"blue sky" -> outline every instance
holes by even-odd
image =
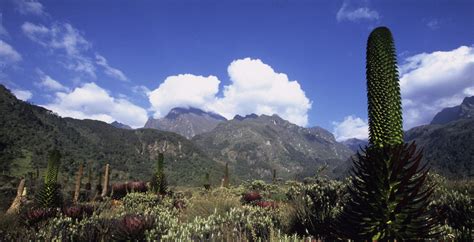
[[[474,1],[467,1],[326,1],[71,1],[1,0],[0,5],[0,81],[21,98],[50,109],[62,116],[97,119],[109,122],[115,120],[137,127],[142,126],[148,116],[161,117],[173,106],[192,106],[220,113],[229,118],[237,114],[259,113],[268,114],[275,113],[295,123],[305,126],[321,126],[335,133],[338,140],[354,137],[363,138],[367,136],[367,125],[365,69],[365,49],[367,37],[373,28],[382,25],[389,26],[395,38],[400,68],[405,128],[427,123],[440,108],[459,104],[465,96],[474,95]]]

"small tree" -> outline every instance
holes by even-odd
[[[158,194],[163,195],[167,194],[168,189],[167,184],[166,177],[164,171],[164,157],[163,153],[159,153],[157,162],[157,166],[154,175],[153,175],[150,183],[152,191]]]
[[[61,155],[59,151],[55,149],[55,150],[51,151],[49,155],[49,159],[46,173],[44,183],[36,195],[36,205],[40,207],[48,208],[59,207],[62,205],[62,197],[59,184],[57,183],[57,179],[59,171]]]

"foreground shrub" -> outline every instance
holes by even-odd
[[[143,240],[145,235],[145,231],[151,229],[153,226],[153,219],[148,216],[129,214],[120,219],[115,222],[116,226],[115,231],[112,237],[118,240]]]
[[[144,211],[151,208],[155,207],[159,205],[161,200],[160,197],[153,193],[148,192],[146,193],[130,193],[125,196],[122,200],[123,206],[125,210],[130,212],[133,211]]]
[[[248,192],[243,195],[242,198],[242,202],[245,204],[249,204],[255,202],[256,202],[262,199],[262,197],[259,192],[253,191],[252,192]]]
[[[290,226],[290,233],[297,233],[301,235],[310,235],[322,239],[327,239],[331,240],[337,237],[336,221],[343,209],[343,203],[347,196],[346,184],[340,181],[331,180],[320,177],[315,177],[313,183],[301,184],[297,184],[290,187],[287,195],[290,203],[295,211]]]
[[[277,212],[262,208],[250,206],[245,206],[241,208],[233,208],[224,214],[219,214],[215,213],[207,217],[195,217],[190,223],[182,224],[173,224],[166,233],[160,237],[164,240],[199,241],[208,240],[225,241],[231,239],[237,241],[269,241],[272,230],[276,230],[277,224],[279,223],[278,219]],[[153,228],[147,236],[147,240],[155,240],[159,237]]]
[[[127,188],[128,192],[142,192],[142,193],[147,191],[147,187],[145,182],[141,181],[134,181],[132,182],[128,182],[127,184]]]
[[[72,218],[74,220],[80,220],[84,218],[84,217],[88,217],[92,215],[94,211],[94,207],[89,205],[75,205],[73,206],[67,207],[62,209],[63,214],[68,217]]]
[[[52,209],[48,208],[35,208],[37,209],[32,209],[26,212],[22,217],[22,218],[26,225],[32,227],[36,225],[40,222],[45,221],[50,218],[55,216],[56,215],[56,211]]]
[[[446,239],[453,239],[461,241],[473,241],[474,237],[473,235],[474,229],[474,201],[464,185],[454,187],[450,185],[446,179],[439,175],[434,173],[430,173],[428,181],[431,184],[437,184],[433,194],[433,201],[430,203],[429,208],[437,212],[443,229],[440,234]]]
[[[127,184],[125,183],[116,183],[112,185],[112,192],[111,197],[114,199],[118,199],[116,200],[123,198],[127,193]]]

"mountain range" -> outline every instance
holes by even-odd
[[[257,178],[270,180],[274,168],[281,178],[288,179],[297,176],[312,176],[318,167],[327,166],[330,174],[342,163],[346,161],[353,152],[335,140],[333,134],[319,127],[305,128],[296,125],[284,120],[277,115],[268,116],[251,114],[244,117],[238,116],[229,121],[219,123],[212,131],[195,136],[192,140],[196,145],[220,163],[228,162],[237,176],[246,179]]]
[[[137,179],[146,180],[150,178],[156,163],[156,158],[159,152],[165,152],[166,171],[171,184],[180,185],[197,184],[202,183],[205,172],[209,172],[212,180],[217,181],[224,168],[203,152],[192,142],[180,135],[174,133],[152,129],[138,129],[134,130],[119,128],[104,122],[93,120],[80,120],[69,118],[62,118],[51,111],[19,100],[4,87],[0,85],[0,137],[0,168],[4,174],[19,176],[24,176],[29,172],[35,171],[37,166],[41,171],[46,167],[48,151],[57,148],[62,152],[62,174],[68,177],[73,177],[80,163],[88,163],[94,173],[94,177],[98,178],[102,169],[106,163],[110,163],[112,170],[111,177],[112,181]]]
[[[273,170],[277,171],[277,176],[284,179],[313,175],[316,169],[325,166],[327,175],[336,177],[344,174],[351,165],[350,158],[360,146],[366,145],[368,141],[353,139],[338,143],[332,133],[320,127],[304,128],[291,123],[276,115],[269,116],[252,114],[245,116],[236,115],[233,119],[228,120],[217,114],[194,108],[174,108],[165,117],[158,119],[150,118],[144,128],[134,130],[127,126],[116,122],[109,124],[100,121],[63,118],[46,109],[18,100],[6,88],[0,86],[0,110],[4,115],[0,119],[0,168],[13,174],[21,175],[38,167],[43,169],[46,165],[46,152],[56,146],[63,151],[64,172],[72,176],[79,163],[92,161],[94,170],[98,171],[106,163],[110,163],[113,168],[112,178],[116,180],[145,179],[151,175],[157,154],[164,151],[166,159],[165,163],[171,184],[182,185],[192,185],[201,184],[205,173],[209,172],[214,183],[218,183],[223,173],[224,166],[228,163],[231,170],[231,179],[235,182],[248,179],[271,179]],[[465,178],[473,176],[472,165],[474,158],[474,118],[468,113],[472,112],[472,97],[464,100],[457,110],[462,110],[447,123],[426,125],[414,128],[405,133],[406,141],[416,141],[420,146],[425,147],[424,156],[425,161],[431,161],[434,170],[451,177]]]

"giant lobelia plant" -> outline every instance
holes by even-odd
[[[36,206],[46,208],[51,208],[60,207],[62,204],[62,196],[60,186],[57,182],[57,179],[59,171],[61,155],[58,150],[55,149],[50,152],[49,157],[47,169],[43,186],[40,189],[36,195]]]
[[[158,155],[157,166],[155,172],[152,177],[150,184],[151,186],[151,190],[156,193],[161,195],[165,195],[167,193],[168,189],[166,177],[164,171],[164,157],[163,153],[159,153]]]
[[[348,189],[350,198],[340,218],[340,228],[346,236],[353,239],[374,240],[401,240],[427,238],[434,235],[437,223],[432,213],[427,209],[433,188],[424,185],[428,172],[426,165],[421,163],[422,150],[417,150],[416,143],[404,144],[403,139],[401,99],[395,48],[393,38],[389,29],[385,27],[378,27],[372,31],[368,39],[366,68],[369,126],[369,145],[357,153],[353,163],[351,184]]]

